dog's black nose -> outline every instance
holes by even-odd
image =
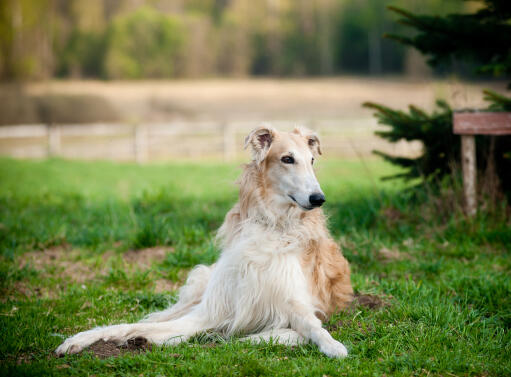
[[[310,194],[309,200],[310,204],[314,207],[320,207],[325,201],[326,200],[324,195],[320,193],[315,193],[311,195]]]

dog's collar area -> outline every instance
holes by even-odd
[[[305,207],[300,204],[292,195],[288,195],[298,206],[304,210],[309,211],[313,209],[315,207]]]

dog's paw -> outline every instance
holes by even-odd
[[[94,343],[101,338],[99,332],[92,330],[79,333],[67,339],[54,351],[57,356],[62,356],[66,354],[74,354],[80,352],[87,347]]]
[[[77,342],[73,339],[75,337],[72,337],[67,339],[55,350],[55,354],[58,356],[62,356],[66,354],[72,354],[77,353],[83,350],[84,347]]]
[[[337,358],[343,358],[347,356],[348,354],[347,348],[341,343],[337,341],[334,339],[330,339],[330,340],[324,343],[319,347],[321,352],[328,356],[328,357]]]

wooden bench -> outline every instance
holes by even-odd
[[[475,135],[511,135],[511,113],[507,112],[455,112],[453,115],[453,133],[461,135],[461,155],[466,211],[469,216],[475,215],[477,211],[477,193],[476,189],[477,181],[476,150],[475,139]]]

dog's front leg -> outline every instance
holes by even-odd
[[[193,314],[189,314],[181,318],[167,322],[147,323],[123,324],[101,327],[79,333],[65,340],[55,351],[57,355],[71,354],[79,352],[96,342],[100,340],[107,341],[112,341],[120,345],[132,338],[141,337],[145,338],[151,343],[159,345],[174,345],[186,340],[191,336],[206,329],[205,322],[200,318]]]
[[[341,343],[333,338],[327,330],[323,328],[320,320],[315,315],[312,307],[297,301],[290,302],[290,323],[291,327],[305,338],[310,340],[318,346],[321,352],[330,357],[335,357],[342,358],[347,356],[348,352],[345,346]]]

